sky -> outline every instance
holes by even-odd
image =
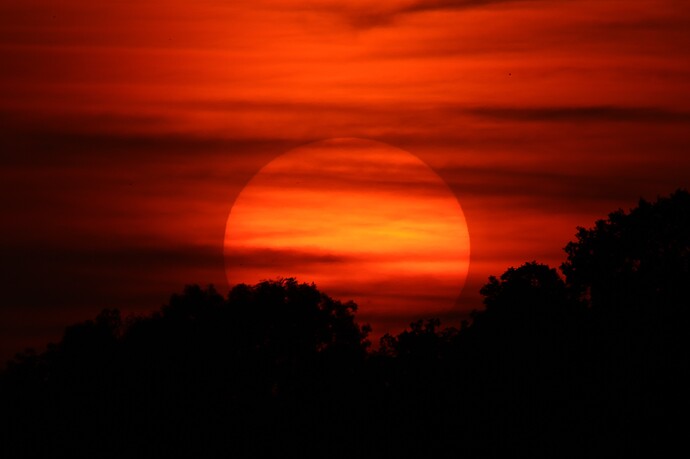
[[[257,0],[251,2],[134,0],[4,0],[0,5],[0,170],[1,240],[0,358],[59,339],[63,326],[95,316],[105,306],[131,313],[152,312],[188,283],[212,284],[227,291],[224,248],[226,225],[234,202],[258,171],[289,150],[334,137],[370,139],[411,153],[444,180],[464,212],[471,243],[469,273],[453,309],[441,317],[451,325],[481,306],[479,290],[489,277],[531,259],[558,267],[577,226],[589,226],[612,210],[633,208],[641,197],[652,199],[690,185],[690,2],[683,0],[490,0],[383,1]],[[396,332],[380,320],[374,329]]]

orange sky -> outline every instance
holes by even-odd
[[[690,3],[683,0],[595,0],[277,1],[230,2],[218,0],[174,1],[4,0],[0,5],[0,198],[5,216],[1,227],[3,293],[0,310],[0,358],[58,337],[63,325],[95,315],[103,306],[149,312],[188,282],[226,284],[223,255],[225,224],[234,199],[259,169],[284,152],[310,142],[337,137],[371,138],[408,151],[425,162],[450,185],[464,211],[473,244],[469,275],[459,306],[445,317],[453,322],[480,305],[478,291],[489,276],[531,259],[558,265],[577,225],[589,225],[612,209],[633,207],[640,196],[650,199],[690,185]]]

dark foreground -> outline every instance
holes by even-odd
[[[146,317],[122,319],[117,311],[104,311],[94,320],[67,328],[62,341],[41,354],[25,353],[17,356],[0,378],[1,457],[135,458],[140,457],[445,457],[620,457],[636,453],[663,454],[675,448],[687,454],[690,318],[690,194],[681,191],[652,203],[642,202],[629,213],[616,212],[590,230],[580,229],[576,241],[566,246],[567,260],[561,267],[562,273],[534,262],[510,269],[484,286],[485,308],[459,329],[441,327],[436,320],[420,321],[398,336],[386,336],[375,353],[368,348],[367,327],[356,324],[356,305],[333,300],[312,286],[291,279],[236,286],[225,298],[210,288],[189,287],[160,311]]]

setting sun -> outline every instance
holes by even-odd
[[[470,247],[467,225],[459,203],[447,186],[427,165],[411,154],[383,143],[367,140],[344,138],[312,143],[295,149],[277,158],[262,169],[240,193],[228,218],[225,240],[226,267],[229,284],[250,283],[279,276],[293,276],[316,284],[329,294],[358,301],[362,318],[375,321],[396,322],[399,327],[420,311],[431,313],[447,310],[454,305],[468,272]]]

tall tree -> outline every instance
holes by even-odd
[[[594,228],[578,228],[577,239],[566,246],[567,260],[562,266],[568,284],[575,288],[594,308],[606,308],[618,314],[655,304],[663,310],[672,309],[677,313],[685,313],[690,295],[690,192],[680,189],[669,197],[662,197],[653,203],[641,199],[638,206],[627,213],[621,210],[609,214],[608,219],[596,221]]]

